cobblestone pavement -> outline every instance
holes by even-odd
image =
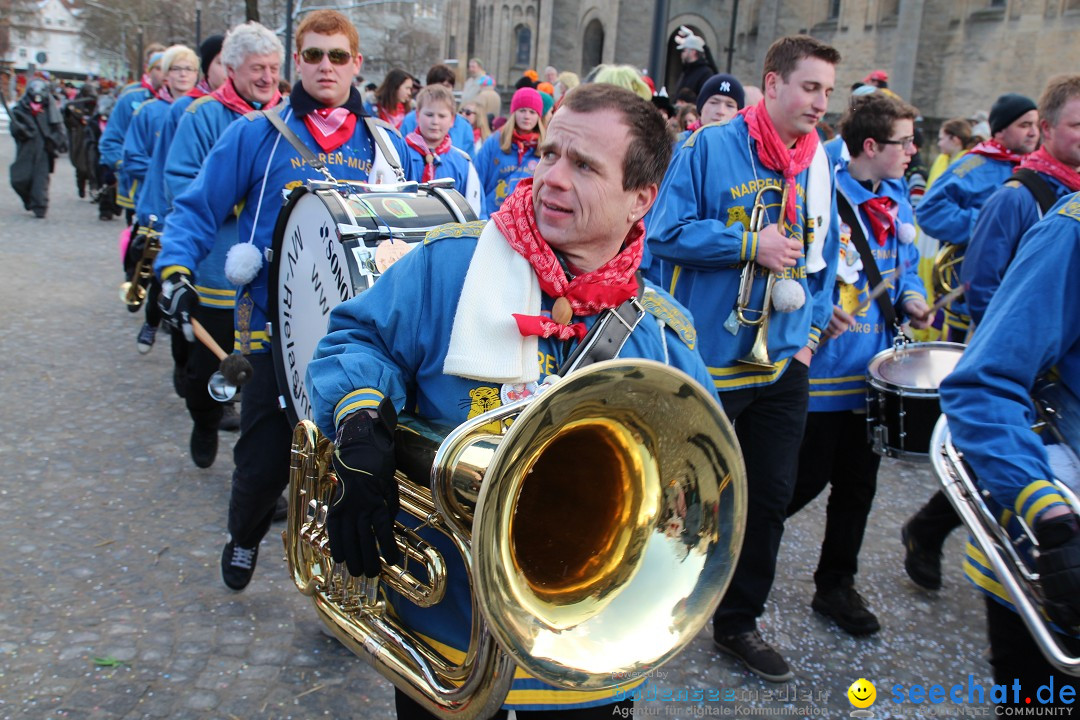
[[[48,218],[35,221],[5,184],[0,193],[0,508],[0,543],[0,718],[391,718],[392,688],[374,670],[322,634],[314,609],[290,584],[276,527],[267,538],[253,583],[243,594],[226,590],[218,574],[230,477],[232,435],[223,433],[218,461],[210,470],[197,470],[187,455],[190,420],[171,388],[169,349],[161,341],[147,357],[136,354],[135,340],[142,316],[128,314],[117,299],[119,221],[100,222],[93,205],[76,197],[71,165],[62,157],[53,178]],[[947,547],[946,589],[938,595],[922,593],[904,577],[898,527],[935,489],[929,469],[885,461],[863,553],[859,587],[881,619],[884,630],[868,640],[849,637],[809,609],[825,504],[820,499],[788,524],[775,588],[761,626],[797,670],[795,681],[777,687],[761,681],[715,653],[706,630],[676,660],[655,672],[652,688],[735,693],[731,702],[640,700],[636,713],[671,717],[762,708],[765,713],[846,717],[851,710],[845,690],[861,676],[878,686],[877,717],[915,717],[917,706],[888,703],[893,684],[977,682],[988,686],[981,598],[960,576],[960,532]],[[0,166],[7,167],[14,154],[10,136],[0,136]]]

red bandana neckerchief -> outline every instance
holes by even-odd
[[[552,248],[541,238],[536,222],[532,197],[533,178],[521,179],[514,191],[491,217],[511,247],[529,262],[537,277],[542,291],[550,297],[566,299],[577,317],[594,315],[605,309],[616,307],[637,293],[638,285],[635,275],[641,263],[645,230],[642,220],[635,223],[628,234],[622,250],[612,259],[596,270],[568,279]],[[588,331],[583,321],[566,325],[554,321],[550,316],[513,314],[522,336],[556,337],[562,340],[582,339]]]
[[[388,112],[387,110],[380,106],[377,108],[379,117],[386,122],[392,125],[399,130],[407,113],[405,104],[399,103],[393,113]]]
[[[198,98],[212,93],[212,90],[205,79],[201,79],[193,88],[186,93],[186,97]]]
[[[758,105],[746,108],[740,112],[748,126],[749,134],[757,144],[759,159],[766,168],[779,173],[783,176],[785,187],[790,188],[787,200],[786,215],[788,222],[795,223],[797,219],[797,194],[795,190],[795,177],[811,165],[819,140],[816,132],[811,132],[798,138],[793,148],[788,148],[780,138],[768,113],[763,98]]]
[[[158,99],[171,104],[174,99],[168,87],[164,83],[153,95]]]
[[[154,89],[152,82],[148,73],[144,73],[142,77],[140,82],[141,86],[148,91],[151,95],[155,95],[156,91]]]
[[[252,112],[256,110],[275,106],[281,99],[280,91],[275,90],[272,100],[259,108],[253,106],[237,92],[230,78],[218,88],[210,94],[228,108],[242,115]]]
[[[448,133],[435,149],[429,147],[418,129],[414,131],[405,136],[405,141],[408,146],[420,154],[424,159],[425,164],[422,175],[421,182],[429,182],[435,178],[435,156],[447,154],[453,146]]]
[[[1067,165],[1051,155],[1044,146],[1023,157],[1019,167],[1024,168],[1047,175],[1059,181],[1072,192],[1080,191],[1080,173],[1074,168]]]
[[[539,132],[521,132],[515,127],[512,133],[512,143],[518,150],[518,164],[521,164],[525,155],[536,148],[539,140]]]
[[[303,117],[303,121],[317,143],[324,152],[329,153],[344,145],[352,136],[356,125],[356,116],[345,107],[335,108],[317,108]]]
[[[994,139],[990,139],[979,143],[972,148],[969,152],[973,154],[981,155],[985,157],[1001,160],[1016,164],[1020,163],[1023,158],[1023,156],[1005,148],[1000,142]]]
[[[897,203],[889,197],[882,196],[869,199],[860,204],[869,220],[872,232],[878,244],[883,247],[893,229],[898,209]]]

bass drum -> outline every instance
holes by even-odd
[[[423,239],[428,231],[442,224],[476,220],[465,199],[448,184],[437,182],[385,184],[310,182],[291,191],[277,220],[269,263],[269,333],[280,395],[279,401],[292,425],[303,419],[312,419],[311,405],[305,384],[306,368],[321,338],[325,335],[331,309],[369,288],[390,265]]]
[[[926,463],[929,459],[931,436],[940,413],[939,387],[942,380],[952,372],[963,352],[965,345],[948,342],[927,342],[923,343],[906,343],[883,351],[874,356],[868,366],[867,418],[869,442],[879,455]]]

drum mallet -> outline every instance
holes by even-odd
[[[213,353],[221,363],[220,370],[226,381],[236,387],[240,387],[252,377],[253,369],[250,363],[243,355],[226,353],[200,322],[194,318],[190,319],[191,324],[194,335],[203,345]]]

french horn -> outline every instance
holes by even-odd
[[[674,656],[709,620],[731,580],[745,531],[746,483],[741,450],[723,410],[698,383],[680,371],[648,360],[610,360],[576,371],[539,394],[484,413],[448,431],[405,417],[396,431],[397,479],[405,522],[396,522],[396,540],[403,557],[400,567],[383,564],[381,579],[354,578],[331,559],[325,521],[336,481],[331,464],[332,443],[306,420],[294,429],[287,529],[283,534],[288,564],[297,588],[312,599],[321,620],[341,642],[432,713],[447,718],[487,718],[503,704],[517,667],[554,686],[579,690],[613,688],[639,678]],[[396,620],[379,585],[422,608],[444,601],[449,563],[431,539],[433,530],[444,536],[460,554],[473,600],[470,644],[461,662],[454,662]]]

